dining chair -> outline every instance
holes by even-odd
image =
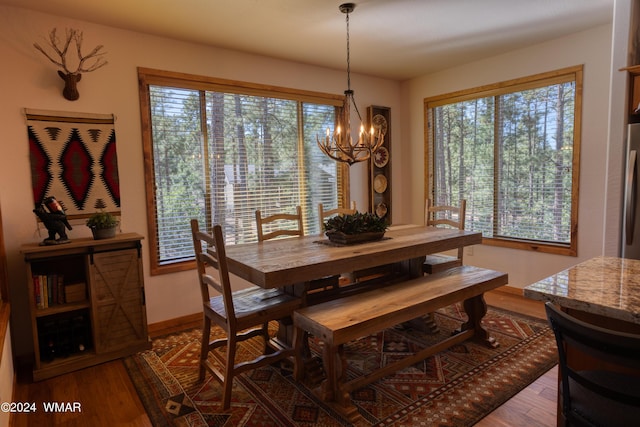
[[[304,232],[302,210],[300,206],[296,206],[296,213],[279,213],[263,216],[260,210],[255,210],[258,237],[258,241],[262,241],[271,239],[282,236],[303,236]]]
[[[325,219],[335,215],[351,215],[357,213],[356,202],[352,200],[350,208],[337,208],[328,210],[324,210],[323,204],[321,203],[318,204],[318,209],[319,229],[322,234],[325,230],[324,229]]]
[[[383,276],[391,273],[392,265],[384,265],[382,266],[374,267],[367,269],[344,273],[340,276],[339,283],[343,287],[375,278],[379,278]],[[318,209],[320,228],[321,232],[324,232],[324,224],[326,218],[336,215],[342,215],[355,214],[357,210],[355,201],[351,201],[351,208],[337,208],[325,211],[321,202],[320,204],[319,202]]]
[[[337,208],[325,211],[322,203],[318,203],[318,215],[320,230],[321,234],[325,231],[325,221],[330,217],[337,215],[354,215],[357,211],[356,202],[352,200],[350,208]],[[339,285],[344,286],[361,281],[365,278],[380,276],[379,268],[373,268],[371,269],[354,272],[344,273],[339,277]]]
[[[640,335],[615,331],[584,322],[562,311],[548,301],[545,305],[547,317],[556,338],[559,359],[561,412],[566,426],[597,426],[618,427],[638,425],[640,418],[640,378]],[[587,358],[596,362],[597,369],[585,369],[585,364],[580,362]]]
[[[221,226],[217,224],[213,226],[212,234],[200,231],[197,219],[191,219],[191,226],[198,276],[203,304],[203,322],[199,374],[199,382],[204,379],[206,369],[223,385],[222,410],[226,410],[230,407],[233,378],[242,372],[277,362],[285,358],[294,359],[294,349],[279,342],[269,336],[268,326],[270,321],[285,319],[290,320],[293,311],[301,306],[301,300],[278,289],[263,289],[255,286],[232,292],[227,263],[224,240]],[[243,357],[240,362],[236,362],[236,354],[239,343],[253,337],[261,337],[264,341],[264,353],[251,361]],[[212,321],[225,331],[225,337],[210,341],[211,327]],[[210,296],[209,288],[213,288],[220,295]],[[216,349],[226,346],[226,356]]]
[[[303,220],[301,206],[296,206],[296,214],[286,213],[278,213],[263,217],[260,210],[255,210],[258,238],[259,242],[272,239],[283,236],[295,236],[302,237],[304,233]],[[339,284],[340,276],[329,276],[311,281],[306,283],[303,295],[303,301],[304,305],[325,299],[339,291]]]
[[[466,204],[466,199],[461,199],[458,206],[446,205],[435,206],[430,198],[425,201],[425,225],[436,227],[445,226],[464,230],[465,226]],[[423,272],[427,274],[434,274],[463,264],[463,252],[464,248],[460,247],[457,251],[457,256],[453,256],[444,254],[435,254],[427,255],[423,267]]]

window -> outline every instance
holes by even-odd
[[[316,143],[316,135],[323,135],[323,130],[335,124],[336,108],[342,105],[342,96],[271,87],[140,68],[139,73],[149,231],[151,274],[160,274],[192,268],[194,256],[189,220],[197,217],[203,225],[222,223],[227,244],[257,242],[255,210],[259,209],[267,215],[277,212],[294,212],[297,204],[303,208],[305,234],[318,233],[317,204],[322,203],[329,208],[343,205],[348,196],[344,190],[346,168],[322,154]]]
[[[462,198],[467,200],[466,229],[483,232],[483,243],[487,244],[577,256],[577,229],[582,65],[570,68],[493,85],[425,99],[426,194],[440,204],[456,204]]]

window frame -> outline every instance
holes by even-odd
[[[583,65],[579,65],[548,72],[542,73],[497,83],[424,98],[424,163],[425,167],[424,180],[424,191],[425,199],[435,197],[433,162],[436,160],[433,151],[433,146],[435,127],[430,125],[433,118],[433,108],[444,105],[480,98],[496,96],[571,81],[575,82],[573,146],[571,189],[571,203],[570,240],[568,245],[558,243],[502,237],[483,237],[483,244],[494,246],[571,256],[578,256],[578,222],[580,158],[583,88]],[[498,180],[496,168],[494,172],[494,180]]]
[[[259,96],[331,105],[338,109],[343,105],[344,95],[332,94],[216,78],[147,68],[138,67],[138,75],[143,153],[145,186],[145,196],[149,247],[150,275],[156,275],[165,274],[188,270],[195,268],[195,259],[162,264],[159,258],[159,247],[155,200],[155,173],[154,166],[151,109],[149,86],[164,86],[196,90],[213,91]],[[349,169],[343,164],[338,164],[338,203],[344,207],[349,199]]]

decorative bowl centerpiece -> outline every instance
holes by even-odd
[[[354,214],[338,215],[329,219],[324,223],[325,233],[330,241],[339,244],[349,244],[380,240],[384,235],[388,226],[386,220],[371,213],[367,213],[355,212]]]

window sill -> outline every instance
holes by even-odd
[[[518,241],[506,239],[488,238],[483,238],[483,245],[502,247],[523,250],[560,255],[577,257],[577,250],[567,246],[562,246],[537,242],[532,242]]]

